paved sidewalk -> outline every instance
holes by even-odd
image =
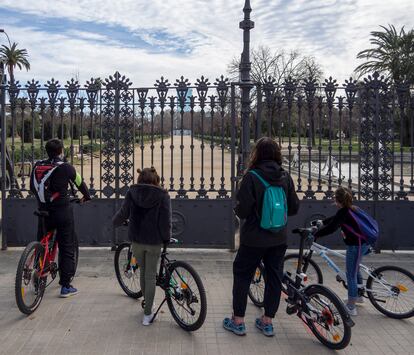
[[[80,295],[67,299],[57,298],[59,290],[57,282],[50,286],[40,307],[32,316],[26,317],[19,312],[15,304],[14,293],[14,277],[21,250],[0,252],[0,354],[79,354],[213,354],[233,355],[254,354],[323,354],[332,353],[306,331],[301,321],[295,316],[287,316],[283,301],[275,322],[277,335],[273,338],[266,338],[255,329],[254,320],[261,312],[249,302],[247,313],[248,336],[239,338],[222,329],[222,319],[231,313],[231,294],[232,278],[231,267],[234,254],[229,252],[171,252],[176,258],[190,261],[203,278],[208,295],[208,313],[206,323],[197,333],[186,333],[174,323],[166,305],[153,327],[143,327],[140,323],[143,314],[138,302],[124,295],[115,278],[113,266],[113,252],[106,250],[81,250],[78,274],[74,284],[80,291]],[[355,319],[356,325],[353,329],[351,344],[341,354],[414,354],[414,319],[402,321],[387,318],[378,312],[367,302],[360,310],[360,315]],[[366,261],[374,265],[396,264],[414,272],[414,256],[407,254],[383,254],[368,257]],[[333,274],[324,267],[323,271],[328,285],[342,297],[347,293],[334,280]],[[161,292],[157,291],[157,300],[161,299]]]

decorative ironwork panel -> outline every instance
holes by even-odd
[[[123,185],[119,187],[121,195],[125,196],[128,189],[129,185],[133,183],[133,164],[132,157],[134,148],[133,121],[133,109],[131,106],[133,95],[133,91],[131,91],[127,88],[122,90],[121,89],[120,98],[121,105],[120,110],[119,124],[120,134],[119,138],[120,146],[119,150],[120,158],[120,181]]]
[[[115,109],[116,91],[110,88],[112,87],[107,84],[106,89],[102,94],[103,102],[104,105],[102,114],[103,118],[102,127],[102,144],[103,142],[102,154],[103,158],[102,163],[102,167],[103,173],[101,178],[105,186],[102,191],[105,197],[111,197],[114,193],[115,171],[114,173],[115,163],[115,124],[114,126]]]
[[[393,140],[393,134],[392,111],[390,107],[390,103],[392,99],[387,81],[377,73],[365,79],[361,92],[362,106],[361,129],[360,135],[361,145],[360,153],[361,159],[360,167],[361,171],[360,178],[360,194],[363,199],[388,199],[393,197],[392,193],[394,186],[392,170],[394,161],[392,148]]]

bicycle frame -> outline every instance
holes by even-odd
[[[300,313],[300,317],[306,324],[308,320],[316,321],[315,314],[317,317],[318,312],[313,306],[308,303],[305,297],[306,290],[311,288],[316,285],[310,285],[304,286],[302,283],[306,275],[301,272],[301,266],[303,261],[306,257],[304,254],[304,245],[307,238],[301,234],[299,253],[299,260],[297,265],[295,278],[290,277],[285,271],[283,276],[282,283],[286,285],[286,290],[288,306],[286,312],[290,315],[297,312],[298,300],[300,300],[303,308]],[[354,325],[353,321],[349,317],[343,321],[348,325],[353,326]],[[303,318],[304,316],[306,320]],[[283,292],[283,286],[282,289]]]
[[[344,259],[347,257],[344,254],[328,248],[313,241],[311,245],[309,254],[304,257],[307,258],[311,258],[313,252],[321,257],[327,264],[336,274],[342,281],[346,281],[346,273],[338,267],[332,259],[327,255],[334,255]],[[365,273],[373,278],[390,292],[393,293],[392,289],[381,281],[374,273],[373,275],[372,269],[362,264],[359,264],[359,268]],[[379,293],[377,289],[375,292]],[[298,265],[302,265],[299,262]],[[372,289],[368,291],[373,291]]]
[[[41,244],[45,250],[45,252],[43,258],[44,259],[42,263],[40,273],[40,277],[46,277],[50,270],[48,269],[45,272],[45,264],[49,268],[52,261],[53,262],[54,261],[57,253],[58,243],[55,239],[55,231],[51,231],[46,234],[41,240]],[[50,248],[49,249],[49,244],[51,239],[53,239],[53,248],[51,252],[49,252]]]
[[[303,275],[301,271],[301,266],[303,261],[304,255],[304,245],[305,239],[301,234],[300,238],[299,259],[297,266],[296,274],[294,279],[288,276],[288,275],[285,271],[281,283],[287,285],[286,295],[287,293],[288,298],[291,302],[295,302],[298,297],[303,298],[300,292],[302,288]],[[282,289],[283,291],[283,286]]]
[[[176,260],[171,260],[167,257],[168,253],[166,244],[164,244],[161,254],[161,257],[159,271],[156,277],[156,285],[160,287],[165,291],[171,287],[170,282],[170,276],[168,270],[168,266]],[[152,323],[158,314],[164,304],[168,300],[166,295],[163,300],[155,312],[151,322]],[[182,282],[186,282],[182,279],[181,280]]]

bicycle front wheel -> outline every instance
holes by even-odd
[[[400,319],[411,318],[414,314],[414,276],[408,271],[402,268],[395,266],[383,266],[374,270],[372,273],[375,277],[369,276],[366,285],[366,291],[371,302],[376,309],[385,315],[391,318]]]
[[[306,306],[302,308],[307,309],[309,318],[304,317],[304,314],[301,315],[302,319],[309,327],[318,340],[328,348],[338,350],[343,349],[349,344],[351,337],[351,328],[349,315],[340,299],[331,291],[322,285],[312,285],[304,291],[306,300]]]
[[[44,261],[44,249],[40,242],[35,241],[30,243],[25,249],[20,259],[16,273],[15,288],[15,295],[17,306],[22,313],[29,315],[33,313],[39,306],[43,297],[46,283],[46,277],[40,278],[40,274]]]
[[[176,261],[171,264],[168,269],[169,287],[166,291],[167,304],[174,319],[180,327],[187,331],[194,331],[200,328],[203,324],[205,320],[207,312],[207,301],[205,289],[200,277],[190,264],[180,261]]]
[[[264,300],[265,278],[265,270],[263,264],[261,263],[258,268],[257,268],[250,285],[248,294],[250,299],[253,303],[256,306],[261,308],[264,307]]]
[[[320,268],[314,260],[310,259],[304,262],[303,260],[300,270],[307,275],[307,280],[302,282],[304,285],[317,284],[323,284],[323,276]],[[294,279],[296,274],[297,267],[299,262],[299,254],[287,254],[284,259],[284,270],[290,277]]]
[[[142,293],[140,285],[140,276],[139,267],[137,263],[135,258],[132,253],[131,244],[129,243],[121,243],[116,250],[114,260],[114,264],[116,276],[119,283],[124,292],[130,297],[136,299],[142,297]]]

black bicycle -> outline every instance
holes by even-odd
[[[312,235],[312,228],[302,228],[291,231],[296,234],[300,234],[299,260],[295,274],[285,273],[282,280],[282,290],[287,296],[287,314],[296,314],[312,332],[320,342],[329,348],[337,350],[343,349],[349,344],[351,337],[351,327],[355,326],[344,305],[337,295],[328,288],[322,285],[315,284],[305,285],[305,281],[306,275],[302,273],[301,267],[304,250],[305,241]],[[261,264],[252,280],[249,292],[249,296],[255,305],[263,307],[263,294],[266,277],[264,266]]]
[[[160,266],[156,280],[156,284],[164,291],[165,297],[155,312],[153,321],[166,301],[174,319],[180,327],[187,331],[194,331],[199,329],[203,324],[205,320],[207,312],[207,302],[206,293],[200,277],[191,265],[182,261],[170,260],[168,256],[166,243],[162,248]],[[114,260],[116,276],[121,287],[126,294],[131,298],[138,299],[142,297],[142,293],[139,280],[139,266],[132,252],[131,243],[125,242],[117,247]],[[178,240],[172,238],[171,243],[178,243]]]

